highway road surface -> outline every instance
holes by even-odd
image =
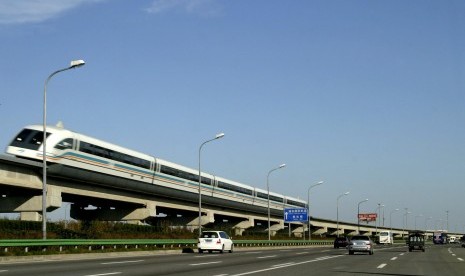
[[[406,275],[410,276],[429,275],[465,275],[465,249],[457,245],[429,245],[424,252],[419,251],[409,252],[405,246],[377,246],[374,255],[360,254],[348,255],[346,249],[333,249],[328,247],[272,249],[264,250],[259,249],[237,250],[233,253],[206,253],[202,254],[194,253],[143,256],[107,257],[100,257],[67,259],[44,260],[36,261],[30,260],[18,262],[0,262],[0,276],[14,275],[49,276],[95,276],[118,275],[126,276],[143,275],[218,276],[232,276],[251,275],[255,276],[342,275]]]

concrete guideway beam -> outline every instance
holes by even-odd
[[[20,166],[14,166],[4,163],[0,163],[0,184],[16,186],[20,186],[25,188],[38,189],[42,189],[42,181],[41,176],[33,170]]]
[[[6,213],[23,212],[42,212],[42,195],[35,195],[31,194],[22,196],[18,195],[12,196],[0,197],[0,212]],[[56,209],[61,207],[62,203],[61,191],[59,188],[52,186],[47,186],[47,194],[46,205],[47,211],[52,211]],[[27,217],[28,215],[24,216]]]

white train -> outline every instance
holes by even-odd
[[[55,176],[69,178],[141,193],[146,193],[154,196],[174,198],[192,202],[198,202],[198,170],[189,168],[106,142],[59,127],[51,127],[47,126],[47,147],[46,151],[48,166],[48,173]],[[268,191],[260,189],[202,172],[201,182],[202,198],[202,203],[247,211],[265,215],[268,210]],[[22,158],[37,160],[43,160],[43,125],[30,125],[21,130],[7,148],[7,153]],[[270,211],[273,215],[282,216],[284,208],[307,208],[306,201],[270,192]]]

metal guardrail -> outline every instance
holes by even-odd
[[[51,239],[47,240],[31,239],[23,240],[0,240],[0,252],[8,253],[12,249],[20,249],[27,254],[30,251],[39,251],[46,252],[53,249],[60,252],[67,248],[81,249],[85,249],[89,251],[97,250],[116,249],[121,248],[130,250],[131,248],[136,249],[146,248],[149,249],[155,249],[194,248],[197,246],[197,239],[132,239],[128,240],[114,239],[98,239],[94,240],[76,239]],[[320,240],[314,240],[310,241],[296,240],[234,240],[235,247],[261,247],[284,246],[305,246],[328,245],[332,245],[334,241]]]

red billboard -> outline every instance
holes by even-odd
[[[358,219],[361,221],[365,221],[369,222],[372,221],[376,221],[377,217],[377,214],[375,213],[368,213],[366,214],[358,214]]]

